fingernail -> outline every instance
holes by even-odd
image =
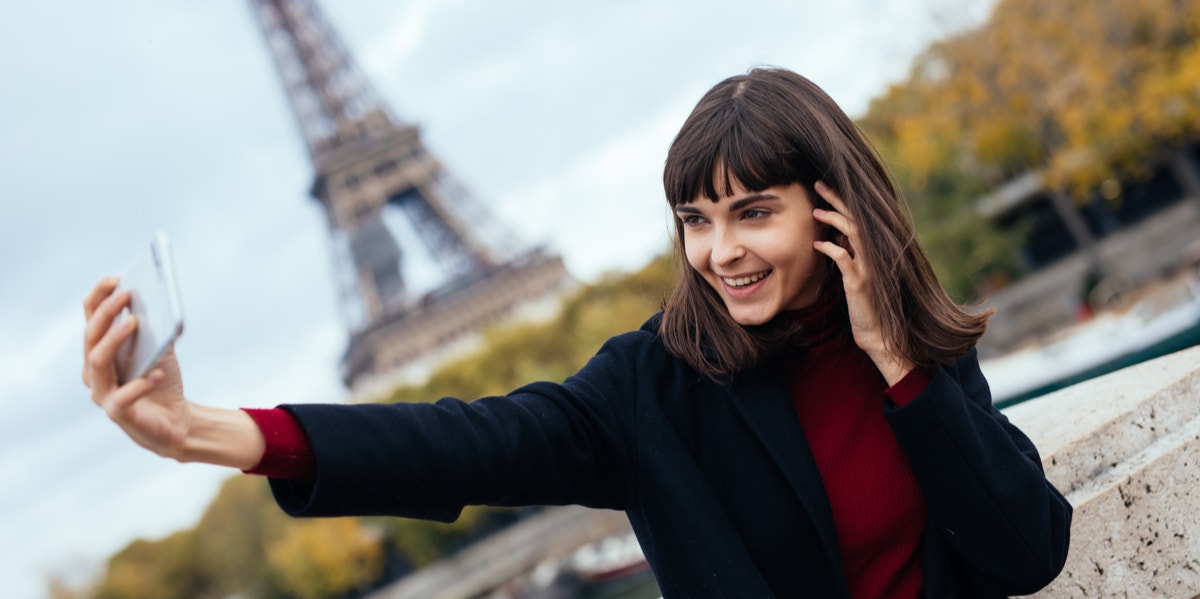
[[[818,190],[823,191],[828,190],[828,187],[823,181],[819,180],[815,183],[814,187]]]
[[[817,208],[813,211],[814,216],[823,216],[826,212],[826,211],[822,209]]]

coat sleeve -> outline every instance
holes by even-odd
[[[623,409],[633,377],[628,368],[633,333],[610,340],[580,371],[560,384],[544,382],[527,385],[509,394],[466,402],[451,397],[427,404],[293,405],[282,406],[296,417],[311,442],[316,460],[317,479],[310,483],[270,479],[271,488],[279,505],[292,516],[389,515],[445,521],[455,521],[464,505],[545,505],[575,503],[593,507],[621,509],[627,501],[634,409]]]
[[[961,566],[965,582],[984,595],[1024,595],[1044,587],[1060,573],[1067,558],[1072,507],[1045,477],[1038,452],[1032,442],[992,405],[990,392],[973,349],[950,367],[936,367],[928,387],[905,407],[887,406],[885,415],[909,459],[919,485],[925,495],[930,520]]]

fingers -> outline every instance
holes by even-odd
[[[108,394],[98,403],[112,420],[119,422],[127,409],[139,399],[151,392],[163,378],[163,373],[161,369],[156,369],[147,376],[136,379],[118,388],[113,392]]]
[[[84,354],[85,362],[83,372],[83,380],[86,385],[90,386],[89,374],[87,365],[88,357],[94,347],[112,327],[112,323],[119,313],[129,303],[129,293],[125,291],[113,294],[113,289],[116,283],[114,278],[111,285],[107,285],[103,280],[84,301],[85,313],[87,317],[84,334]]]
[[[814,209],[814,217],[821,222],[833,226],[852,239],[857,237],[857,230],[854,222],[847,216],[848,212],[846,204],[835,191],[822,181],[818,181],[814,186],[817,191],[835,210],[831,211]]]
[[[826,241],[814,241],[814,249],[832,259],[842,273],[847,283],[853,277],[857,275],[857,269],[852,255],[848,250],[832,242]]]
[[[858,238],[857,229],[853,221],[843,214],[838,212],[827,211],[820,209],[814,209],[813,218],[817,221],[833,227],[839,231],[843,237],[853,245]]]
[[[822,181],[818,181],[814,186],[816,190],[835,210],[813,209],[813,219],[836,229],[841,234],[836,237],[837,241],[814,241],[814,248],[834,261],[844,278],[847,285],[858,286],[861,266],[854,259],[862,254],[858,247],[859,237],[855,222],[849,217],[846,205],[834,190]]]
[[[837,230],[841,234],[835,237],[836,245],[843,247],[852,259],[862,255],[860,244],[861,237],[856,223],[849,215],[846,204],[834,190],[822,181],[818,181],[814,187],[818,192],[835,210],[814,209],[813,214],[814,219]]]
[[[131,316],[121,322],[120,326],[112,327],[85,353],[85,380],[93,391],[93,399],[107,395],[109,389],[116,386],[116,368],[114,363],[116,355],[122,343],[132,335],[136,329],[137,322],[135,317]]]
[[[113,321],[123,308],[129,303],[130,295],[128,291],[123,291],[112,293],[105,298],[96,306],[92,310],[88,317],[85,333],[85,351],[96,344],[99,340],[111,327]]]
[[[103,277],[97,284],[84,298],[83,304],[85,315],[85,319],[90,319],[95,310],[105,299],[111,295],[113,291],[119,283],[119,278],[115,277]]]
[[[813,185],[819,195],[833,206],[835,210],[845,213],[846,205],[837,193],[829,185],[822,181],[818,181]]]

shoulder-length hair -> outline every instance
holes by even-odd
[[[731,193],[734,180],[751,192],[798,182],[806,188],[815,205],[823,204],[813,187],[819,179],[839,193],[857,227],[862,252],[855,259],[864,261],[871,278],[873,303],[889,348],[919,365],[950,362],[966,353],[984,333],[992,311],[970,314],[947,297],[916,237],[909,212],[893,178],[874,149],[855,124],[824,91],[804,77],[784,69],[758,68],[718,83],[700,100],[673,141],[667,156],[664,174],[665,193],[671,208],[705,198],[714,202]],[[757,365],[786,347],[793,332],[777,320],[765,326],[743,327],[734,321],[718,294],[687,262],[682,222],[676,219],[675,249],[682,266],[675,288],[665,303],[660,332],[669,351],[707,377],[717,380]],[[825,285],[841,284],[837,267],[830,263]],[[806,246],[796,251],[816,251]]]

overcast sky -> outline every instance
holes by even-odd
[[[189,398],[230,408],[345,399],[335,374],[345,338],[336,304],[326,233],[318,205],[305,195],[312,174],[297,128],[246,1],[185,2],[169,0],[0,0],[0,340],[0,595],[13,599],[42,598],[49,571],[93,574],[103,559],[137,537],[156,538],[193,524],[228,472],[210,466],[170,464],[133,446],[91,403],[79,379],[82,326],[81,298],[101,275],[118,274],[158,228],[173,239],[188,325],[178,348]],[[660,186],[661,167],[670,139],[701,94],[720,79],[763,63],[788,67],[811,77],[855,116],[887,83],[903,76],[912,57],[934,36],[986,17],[990,0],[943,0],[578,2],[392,1],[344,0],[325,3],[328,16],[395,115],[421,126],[426,146],[519,238],[561,252],[575,277],[588,281],[607,271],[634,269],[668,246],[668,221]]]

